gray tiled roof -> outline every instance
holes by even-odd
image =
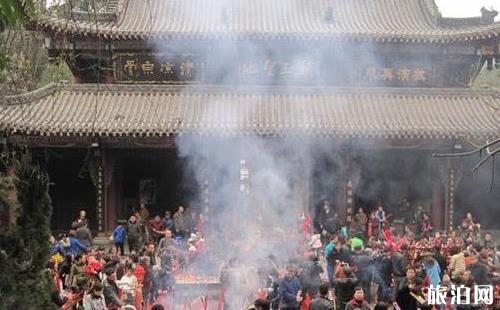
[[[45,27],[54,31],[93,35],[98,34],[106,38],[120,39],[169,38],[191,38],[195,39],[210,38],[217,39],[224,38],[329,39],[336,38],[366,41],[439,42],[446,42],[484,39],[500,35],[500,23],[470,25],[459,23],[444,23],[433,0],[246,0],[121,0],[120,5],[115,5],[116,11],[98,14],[75,14],[72,18],[66,19],[53,18],[41,22]]]
[[[484,139],[498,136],[500,132],[499,118],[496,107],[500,107],[500,92],[491,90],[405,88],[342,88],[331,89],[319,88],[255,88],[233,89],[203,86],[129,85],[105,85],[83,84],[79,85],[51,85],[29,94],[7,97],[0,101],[0,131],[8,134],[86,136],[95,134],[101,136],[164,136],[185,133],[223,135],[309,135],[336,137],[404,138],[445,139],[465,136]]]

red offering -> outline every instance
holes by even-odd
[[[306,295],[303,300],[300,306],[300,310],[309,310],[312,302],[311,296],[310,298],[309,294],[306,294]]]

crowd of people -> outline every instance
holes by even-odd
[[[398,231],[381,205],[368,215],[361,209],[348,221],[342,222],[326,202],[322,207],[314,222],[310,217],[303,220],[302,227],[304,236],[303,249],[304,259],[300,264],[292,263],[288,264],[286,275],[279,285],[285,309],[381,309],[400,309],[405,310],[428,309],[500,309],[500,259],[497,245],[491,233],[481,229],[481,224],[474,220],[471,213],[467,214],[457,229],[445,232],[433,230],[430,215],[421,207],[417,207],[413,218],[407,219],[403,231]],[[326,262],[327,285],[330,290],[330,297],[319,290],[322,281],[318,271],[308,267],[320,258]],[[429,304],[429,295],[434,287],[446,290],[445,302]],[[476,286],[491,286],[493,293],[490,299],[474,300]],[[458,287],[467,288],[468,296],[454,296]],[[326,299],[331,303],[329,307],[315,307],[314,303]],[[278,302],[273,309],[282,308]],[[459,301],[454,299],[463,298]]]
[[[405,221],[403,230],[399,231],[381,205],[368,215],[360,208],[352,217],[343,222],[326,201],[314,216],[302,216],[297,226],[301,239],[297,245],[297,256],[290,258],[270,257],[254,271],[260,279],[260,289],[248,293],[255,299],[246,309],[292,309],[299,310],[338,309],[342,310],[393,309],[411,310],[424,309],[456,310],[469,309],[500,309],[499,252],[492,234],[482,228],[469,212],[457,228],[451,231],[435,231],[429,214],[421,206],[417,207],[413,216]],[[47,267],[55,282],[53,301],[64,309],[149,309],[160,300],[159,296],[173,289],[176,273],[203,256],[205,217],[181,206],[173,216],[167,210],[163,217],[157,216],[150,218],[148,209],[143,205],[126,222],[117,226],[110,237],[110,249],[93,246],[85,211],[73,222],[69,234],[51,238],[51,258]],[[494,300],[485,300],[475,304],[459,305],[452,299],[454,287],[468,287],[471,297],[478,285],[491,285],[494,289]],[[235,308],[224,301],[224,294],[232,284],[228,275],[237,262],[232,259],[220,273],[221,299],[217,310]],[[430,289],[439,286],[447,290],[445,304],[428,304]]]
[[[433,228],[430,214],[421,206],[416,207],[413,216],[403,219],[403,228],[400,232],[393,220],[385,211],[383,206],[379,206],[368,215],[361,208],[347,221],[342,221],[326,201],[315,217],[304,217],[301,222],[302,239],[299,256],[285,263],[285,271],[282,275],[274,274],[278,280],[261,295],[253,309],[294,309],[307,310],[330,309],[353,310],[384,309],[407,310],[427,309],[452,310],[500,309],[500,253],[492,233],[481,230],[481,226],[469,212],[456,229],[449,231],[438,231]],[[491,288],[491,296],[476,294],[475,290],[485,286]],[[444,296],[443,300],[432,299],[430,295],[437,288]],[[468,294],[460,295],[457,288]],[[482,296],[481,300],[476,300],[476,296]]]
[[[78,217],[72,224],[69,233],[50,237],[50,260],[46,268],[54,280],[52,299],[62,309],[78,309],[89,310],[110,309],[161,309],[162,305],[154,305],[160,293],[171,289],[175,280],[174,276],[177,271],[196,259],[201,252],[204,244],[202,221],[199,216],[195,217],[181,205],[173,216],[167,211],[163,218],[156,216],[152,219],[149,218],[149,210],[142,204],[140,210],[131,215],[127,222],[117,226],[109,238],[110,246],[94,246],[85,211],[81,211]],[[129,246],[125,252],[125,244]]]

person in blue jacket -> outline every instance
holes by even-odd
[[[119,255],[124,255],[124,245],[126,233],[126,229],[125,229],[124,225],[118,225],[115,229],[113,233],[113,238],[117,253],[119,253]]]
[[[286,275],[281,281],[279,285],[279,291],[281,298],[279,309],[290,310],[298,310],[301,300],[302,302],[301,291],[301,285],[299,280],[297,276],[296,268],[293,266],[288,266],[287,268]]]
[[[70,247],[66,249],[66,254],[70,254],[74,257],[78,255],[83,252],[88,250],[88,247],[86,246],[82,243],[76,238],[76,231],[72,229],[69,233],[68,241]]]
[[[436,260],[432,257],[432,253],[430,252],[425,252],[421,254],[424,258],[423,262],[425,271],[427,275],[431,281],[432,286],[435,288],[441,283],[441,279],[440,276],[441,270]]]
[[[58,242],[52,234],[49,238],[50,246],[49,252],[50,254],[51,259],[55,259],[57,263],[60,264],[64,258],[66,254],[65,250],[62,244],[59,241]]]

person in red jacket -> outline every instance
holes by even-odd
[[[345,310],[369,310],[371,309],[370,304],[366,301],[364,299],[364,292],[362,288],[360,287],[356,287],[353,299],[347,304]]]

